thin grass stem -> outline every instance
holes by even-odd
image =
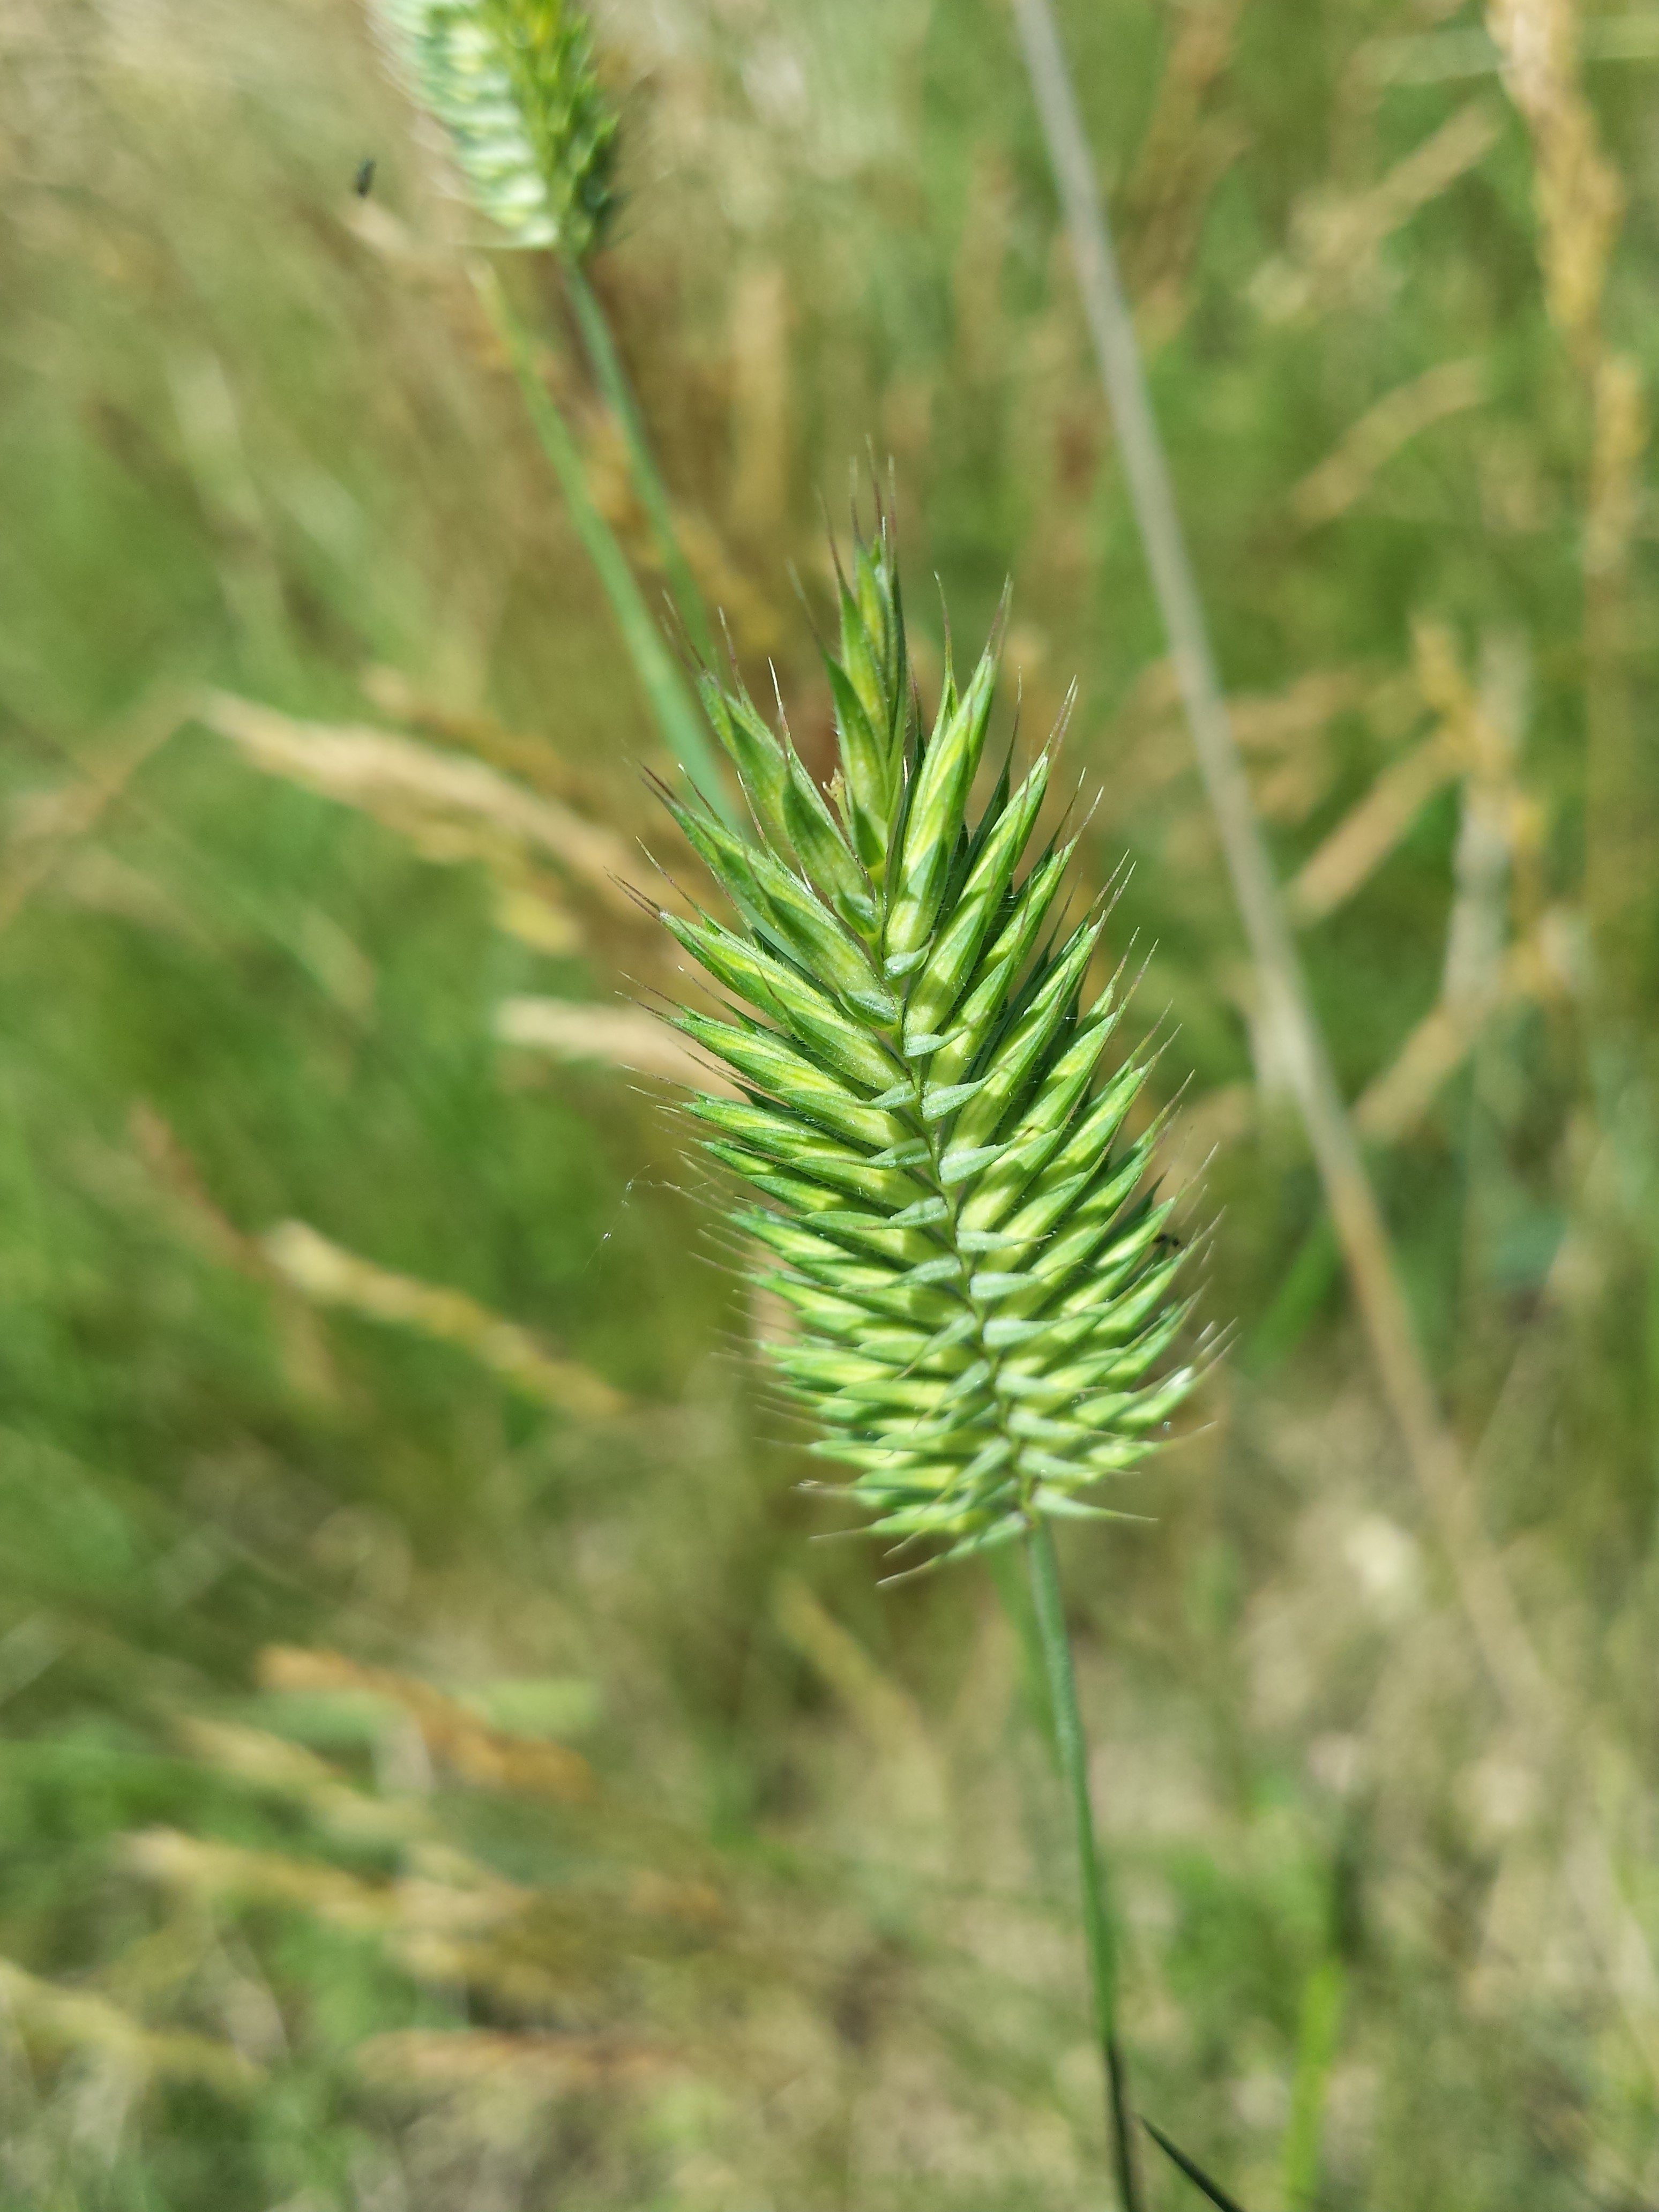
[[[1540,1748],[1541,1765],[1558,1768],[1574,1755],[1571,1729],[1501,1559],[1486,1536],[1469,1473],[1446,1418],[1408,1305],[1389,1232],[1336,1079],[1257,817],[1220,680],[1110,231],[1050,0],[1013,0],[1013,11],[1071,243],[1079,290],[1189,728],[1261,990],[1267,1024],[1282,1042],[1289,1076],[1381,1382],[1482,1662],[1503,1705]],[[1573,1858],[1583,1914],[1652,2079],[1659,2083],[1659,1972],[1626,1901],[1608,1841],[1587,1800],[1576,1814]]]
[[[1293,2212],[1313,2203],[1317,2197],[1323,2130],[1331,2071],[1336,2054],[1346,1992],[1346,1972],[1341,1957],[1334,1951],[1317,1965],[1304,1984],[1299,2008],[1297,2054],[1290,2113],[1282,2153],[1282,2192],[1285,2203]]]
[[[737,821],[713,751],[684,678],[652,617],[617,538],[596,505],[575,441],[535,362],[530,338],[510,304],[495,269],[479,260],[472,264],[473,281],[517,378],[533,430],[561,484],[571,518],[609,599],[624,643],[669,752],[708,800],[730,823]]]
[[[714,635],[702,598],[675,529],[671,500],[656,461],[629,380],[618,353],[605,309],[580,264],[572,258],[563,264],[566,285],[596,380],[622,429],[635,489],[649,520],[668,588],[695,652],[711,665],[715,659]]]
[[[1119,1958],[1116,1928],[1104,1869],[1098,1852],[1089,1784],[1087,1757],[1054,1540],[1046,1520],[1037,1517],[1027,1531],[1025,1544],[1037,1632],[1048,1680],[1058,1757],[1072,1806],[1097,2036],[1103,2063],[1110,2148],[1122,2212],[1141,2212],[1142,2202],[1134,2155],[1125,2064],[1117,2033]]]
[[[1083,303],[1119,438],[1127,485],[1170,647],[1171,659],[1272,1027],[1285,1044],[1287,1069],[1383,1385],[1460,1587],[1466,1610],[1497,1686],[1518,1718],[1535,1719],[1548,1699],[1541,1669],[1506,1578],[1479,1532],[1458,1450],[1446,1425],[1406,1302],[1389,1240],[1337,1082],[1279,893],[1222,689],[1203,608],[1077,102],[1048,0],[1015,0],[1015,12],[1071,241]]]

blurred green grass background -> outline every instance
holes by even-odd
[[[876,1589],[867,1548],[809,1540],[839,1524],[796,1492],[807,1466],[750,1347],[772,1322],[711,1263],[700,1181],[626,1003],[671,972],[605,872],[641,837],[674,862],[638,770],[656,756],[644,708],[460,263],[474,232],[441,180],[351,0],[12,0],[0,19],[0,2192],[16,2206],[399,2212],[1068,2207],[1103,2200],[1101,2127],[1054,1778],[1030,1745],[1029,1675],[977,1573]],[[1206,1299],[1239,1339],[1206,1421],[1136,1494],[1152,1524],[1067,1544],[1098,1790],[1130,1927],[1127,2015],[1146,2108],[1248,2203],[1471,2211],[1656,2202],[1655,514],[1641,396],[1657,360],[1658,16],[1514,0],[1528,70],[1502,78],[1480,19],[1438,0],[1107,0],[1060,9],[1260,806],[1437,1372],[1479,1482],[1486,1533],[1573,1721],[1570,1772],[1509,1717],[1485,1679],[1382,1408],[1264,1028],[1149,595],[1006,11],[990,0],[616,0],[597,15],[606,79],[623,104],[627,208],[595,270],[675,496],[691,562],[758,689],[769,661],[804,750],[828,733],[808,613],[850,466],[890,453],[924,683],[937,680],[943,626],[975,644],[1008,574],[1024,728],[1047,728],[1073,676],[1091,867],[1134,869],[1112,926],[1149,959],[1139,1005],[1173,1028],[1163,1097],[1188,1077],[1170,1155],[1208,1165],[1194,1218],[1221,1211]],[[506,272],[653,600],[644,523],[556,277],[527,259]],[[1607,1838],[1627,1917],[1610,1964],[1607,1899],[1573,1856],[1567,1810],[1587,1800]]]

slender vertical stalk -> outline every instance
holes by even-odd
[[[1172,662],[1270,1020],[1286,1048],[1287,1069],[1383,1387],[1438,1531],[1478,1644],[1498,1689],[1516,1716],[1533,1722],[1553,1700],[1506,1577],[1481,1536],[1458,1450],[1444,1420],[1402,1289],[1388,1233],[1335,1079],[1255,810],[1224,694],[1085,134],[1048,0],[1014,0],[1014,9],[1071,239],[1083,304],[1117,430],[1128,486],[1170,647]]]
[[[670,753],[728,823],[736,819],[709,741],[684,681],[646,605],[640,587],[613,533],[593,500],[579,448],[534,360],[529,337],[516,317],[495,270],[482,261],[473,262],[473,281],[515,374],[537,438],[558,477],[572,520],[611,602],[623,639]]]
[[[1501,1702],[1539,1749],[1541,1766],[1559,1768],[1575,1751],[1562,1704],[1545,1669],[1501,1559],[1487,1540],[1463,1458],[1445,1418],[1401,1284],[1390,1239],[1337,1084],[1252,800],[1218,673],[1087,142],[1049,0],[1012,0],[1068,234],[1079,289],[1189,726],[1268,1016],[1285,1048],[1289,1075],[1382,1384],[1483,1663]],[[1659,2083],[1659,1971],[1623,1895],[1616,1865],[1588,1795],[1577,1792],[1569,1863],[1587,1925],[1651,2076]]]
[[[1089,1961],[1097,2037],[1104,2067],[1109,2132],[1122,2212],[1140,2212],[1141,2199],[1134,2160],[1125,2066],[1116,2028],[1119,1964],[1116,1932],[1108,1887],[1097,1844],[1088,1776],[1087,1758],[1053,1537],[1045,1519],[1036,1518],[1024,1537],[1036,1623],[1048,1680],[1059,1760],[1071,1801],[1079,1865],[1085,1946]]]
[[[702,597],[680,545],[672,517],[672,504],[601,303],[580,263],[572,258],[563,264],[566,285],[598,384],[622,428],[635,489],[649,519],[667,583],[694,649],[706,663],[714,661],[714,638]]]
[[[1330,2075],[1336,2051],[1346,1989],[1346,1974],[1342,1958],[1334,1951],[1317,1965],[1304,1985],[1300,2003],[1297,2055],[1290,2113],[1282,2154],[1282,2186],[1284,2200],[1291,2212],[1297,2212],[1315,2201],[1318,2188],[1322,2142]]]

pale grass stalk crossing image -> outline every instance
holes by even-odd
[[[1571,1758],[1555,1695],[1500,1560],[1486,1538],[1468,1468],[1441,1408],[1400,1280],[1399,1266],[1315,1016],[1234,736],[1157,425],[1049,0],[1015,0],[1023,44],[1063,205],[1101,376],[1124,440],[1126,469],[1187,714],[1270,1021],[1279,1033],[1289,1075],[1381,1378],[1486,1667],[1515,1720],[1531,1732],[1547,1768]],[[1594,1872],[1576,1900],[1624,2003],[1632,2039],[1659,2086],[1659,1981],[1650,1948],[1626,1905],[1613,1861],[1589,1803],[1580,1803],[1576,1848]],[[1580,220],[1584,252],[1553,270],[1556,315],[1580,337],[1591,319],[1605,248],[1600,228],[1610,217],[1610,186],[1590,148],[1571,164],[1580,197],[1562,210],[1560,179],[1540,184],[1553,244],[1562,221]],[[1571,110],[1549,146],[1583,131],[1583,115],[1563,84],[1531,95],[1554,120],[1558,106]],[[1545,6],[1538,16],[1554,47],[1566,36],[1565,10]],[[1580,263],[1589,265],[1589,297],[1580,300]]]

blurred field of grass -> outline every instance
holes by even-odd
[[[469,236],[347,0],[12,0],[0,25],[0,2193],[8,2205],[349,2212],[656,2206],[1037,2209],[1097,2199],[1100,2143],[1060,1808],[1025,1747],[1018,1642],[976,1574],[879,1594],[864,1548],[808,1540],[830,1525],[747,1355],[761,1315],[708,1262],[701,1183],[659,1090],[501,1040],[508,1001],[549,998],[606,1011],[665,977],[602,867],[384,780],[366,804],[260,772],[208,700],[248,699],[324,734],[368,725],[668,853],[640,775],[650,725],[462,270]],[[1133,859],[1113,949],[1152,948],[1139,1002],[1191,1075],[1173,1148],[1224,1210],[1206,1309],[1242,1333],[1209,1423],[1136,1502],[1146,1529],[1079,1535],[1070,1564],[1103,1820],[1125,1874],[1130,2013],[1146,2107],[1259,2206],[1633,2208],[1658,2198],[1654,1970],[1635,1950],[1611,1976],[1587,1936],[1563,1792],[1592,1792],[1647,1948],[1656,1945],[1654,514],[1644,428],[1659,205],[1645,19],[1591,13],[1584,81],[1623,207],[1605,298],[1565,310],[1540,261],[1583,268],[1571,178],[1536,149],[1468,11],[1367,1],[1072,4],[1062,10],[1261,805],[1424,1328],[1501,1553],[1583,1748],[1571,1775],[1542,1770],[1483,1681],[1349,1321],[1316,1184],[1284,1103],[1161,648],[1010,32],[991,0],[623,0],[598,16],[624,113],[628,204],[596,272],[679,505],[683,534],[758,690],[774,665],[804,750],[827,732],[811,631],[850,466],[891,455],[924,684],[937,680],[935,575],[975,643],[1010,572],[1024,728],[1046,730],[1073,674],[1088,838],[1101,880]],[[509,270],[607,509],[654,593],[642,522],[553,277]]]

